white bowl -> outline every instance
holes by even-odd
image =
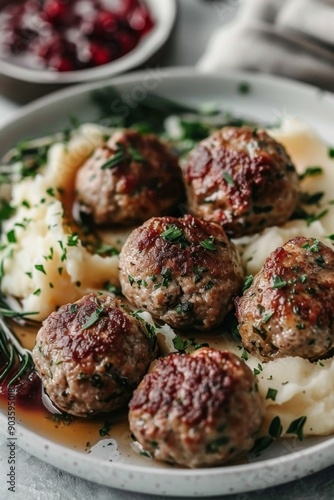
[[[173,27],[176,15],[176,0],[165,0],[161,3],[156,0],[145,0],[154,18],[155,24],[152,30],[144,37],[134,49],[124,56],[114,61],[101,66],[87,69],[65,72],[60,72],[49,70],[38,70],[20,66],[15,60],[15,56],[11,59],[0,59],[0,87],[2,92],[12,97],[10,94],[16,90],[15,98],[25,102],[32,97],[48,92],[60,86],[76,83],[89,82],[102,79],[126,72],[140,66],[152,58],[165,43],[168,39]],[[19,82],[24,82],[32,84],[24,87],[15,84]],[[37,85],[39,89],[33,89],[33,94],[31,97],[31,91],[32,85]],[[13,90],[12,83],[18,88]]]

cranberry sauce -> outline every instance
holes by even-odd
[[[146,5],[140,0],[26,0],[28,1],[8,2],[0,12],[0,57],[20,56],[24,64],[35,69],[49,69],[54,71],[63,72],[90,68],[106,64],[123,56],[134,49],[140,41],[154,26],[154,22]]]

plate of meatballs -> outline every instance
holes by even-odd
[[[334,313],[334,234],[333,193],[334,139],[331,128],[334,97],[306,86],[270,77],[241,74],[222,75],[200,74],[188,69],[162,72],[142,72],[56,93],[22,109],[0,132],[2,210],[1,262],[0,375],[0,421],[6,422],[7,398],[15,391],[18,444],[40,458],[71,473],[108,486],[158,495],[209,496],[259,489],[293,480],[332,464],[333,447]]]

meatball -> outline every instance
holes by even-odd
[[[225,127],[201,142],[193,149],[188,158],[184,174],[190,212],[204,218],[221,224],[229,236],[236,237],[253,234],[269,226],[280,225],[289,219],[296,207],[299,189],[298,178],[295,168],[283,146],[270,137],[264,130],[257,130],[244,126],[239,128],[235,127]]]
[[[261,397],[257,391],[256,378],[248,367],[235,355],[227,351],[218,351],[211,348],[202,348],[190,354],[173,354],[159,359],[151,372],[146,375],[134,393],[129,405],[129,420],[131,430],[144,449],[149,452],[157,459],[190,467],[194,467],[218,465],[242,455],[251,449],[264,415],[264,405]]]
[[[127,403],[131,397],[134,388],[138,385],[156,354],[155,339],[145,322],[135,317],[117,300],[105,295],[89,294],[73,304],[64,305],[46,319],[38,333],[33,353],[36,369],[50,398],[60,409],[73,415],[82,417],[97,413],[118,409]]]
[[[184,188],[181,170],[176,159],[159,139],[153,135],[143,135],[133,130],[123,130],[115,133],[104,146],[98,148],[90,159],[79,169],[76,180],[77,199],[82,210],[90,214],[95,224],[100,225],[116,224],[129,225],[142,222],[153,216],[163,215],[172,209],[184,199]]]
[[[244,347],[250,352],[264,361],[286,356],[297,356],[314,361],[328,356],[334,347],[334,251],[317,240],[297,236],[271,253],[260,272],[256,275],[253,282],[241,298],[236,301],[240,333]]]
[[[182,330],[190,327],[203,331],[211,329],[220,324],[233,305],[233,300],[241,288],[243,281],[243,271],[235,246],[228,239],[224,231],[219,225],[202,220],[191,215],[187,215],[183,218],[164,217],[151,219],[131,233],[120,254],[120,280],[123,293],[129,301],[137,307],[146,309],[154,316],[174,327]]]

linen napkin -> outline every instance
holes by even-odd
[[[205,52],[198,63],[198,68],[203,71],[224,70],[228,68],[271,73],[304,81],[326,89],[334,91],[334,0],[226,0],[225,4],[221,3],[221,10],[217,1],[213,4],[223,20],[226,9],[238,9],[237,14],[232,22],[219,28],[212,36]]]

